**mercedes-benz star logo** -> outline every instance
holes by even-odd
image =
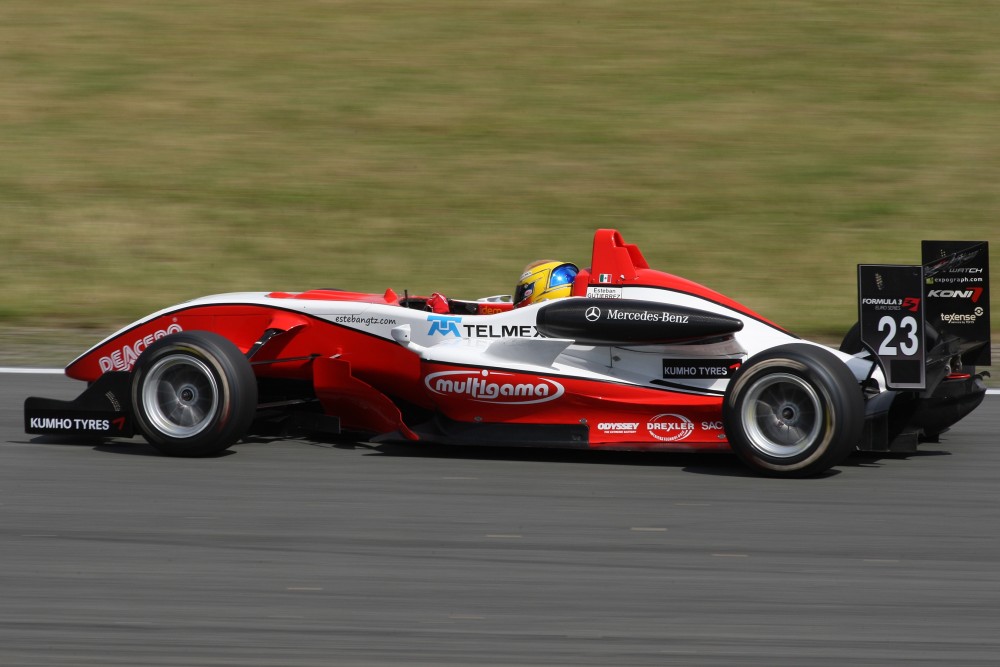
[[[586,319],[591,322],[597,321],[601,316],[601,309],[595,306],[587,308],[585,315]]]

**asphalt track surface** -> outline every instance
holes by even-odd
[[[69,442],[23,435],[21,403],[30,394],[69,398],[81,387],[58,376],[0,374],[0,664],[30,666],[331,665],[997,665],[1000,656],[1000,397],[992,395],[978,411],[919,456],[857,459],[818,480],[774,480],[749,476],[732,457],[338,445],[301,439],[240,444],[228,455],[200,461],[160,457],[140,439],[105,444]]]

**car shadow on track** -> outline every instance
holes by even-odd
[[[165,455],[139,437],[133,440],[94,438],[75,436],[44,435],[33,437],[25,444],[48,446],[75,447],[89,448],[98,452],[112,454],[136,456],[161,457]],[[225,450],[209,458],[221,458],[236,454],[234,450]]]
[[[845,468],[883,468],[888,462],[925,458],[953,456],[951,452],[942,450],[921,450],[916,452],[901,453],[881,452],[856,452],[838,467]]]
[[[602,451],[571,449],[488,446],[467,446],[432,444],[378,443],[298,435],[272,436],[248,436],[233,448],[205,458],[216,459],[236,455],[245,447],[266,446],[271,443],[292,442],[332,449],[365,450],[367,456],[464,460],[542,462],[583,465],[678,468],[686,473],[719,477],[760,478],[758,474],[747,468],[735,455],[725,452],[658,452]],[[49,436],[36,436],[28,442],[37,445],[87,447],[101,453],[134,456],[160,457],[164,455],[140,438],[130,440]],[[856,454],[841,464],[840,468],[882,467],[882,459],[897,459],[920,455],[947,455],[947,452],[921,452],[907,455],[891,454],[886,455]],[[812,479],[832,478],[841,474],[841,470],[832,469]]]
[[[339,449],[367,449],[369,456],[406,457],[463,460],[543,462],[583,465],[652,467],[676,468],[690,473],[734,477],[755,477],[754,473],[741,464],[736,457],[724,452],[717,453],[600,451],[569,449],[488,446],[472,446],[358,442],[354,443],[313,441]]]

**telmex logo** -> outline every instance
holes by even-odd
[[[661,441],[672,442],[683,440],[689,436],[694,431],[694,424],[687,418],[682,415],[666,413],[655,416],[646,423],[647,430],[651,436]]]
[[[543,403],[555,400],[565,392],[564,387],[556,381],[537,377],[525,377],[507,373],[469,370],[470,371],[446,371],[429,374],[425,379],[425,386],[433,393],[444,396],[462,396],[474,401],[506,405],[522,405]]]
[[[430,324],[428,335],[432,336],[437,335],[447,336],[452,335],[457,337],[461,337],[458,326],[462,321],[461,316],[435,315],[428,315],[427,319]]]
[[[171,324],[166,329],[162,329],[136,340],[130,345],[126,345],[107,356],[101,357],[98,361],[102,373],[113,370],[130,370],[142,352],[155,341],[168,335],[182,331],[182,327],[177,324]]]

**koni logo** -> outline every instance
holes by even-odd
[[[505,405],[522,405],[542,403],[555,400],[564,394],[565,389],[559,382],[544,378],[484,370],[446,371],[429,374],[425,379],[425,386],[433,393],[441,396],[464,397],[474,401]]]
[[[931,298],[950,298],[971,299],[972,303],[977,303],[984,289],[980,287],[958,290],[938,289],[929,291],[927,296]]]

